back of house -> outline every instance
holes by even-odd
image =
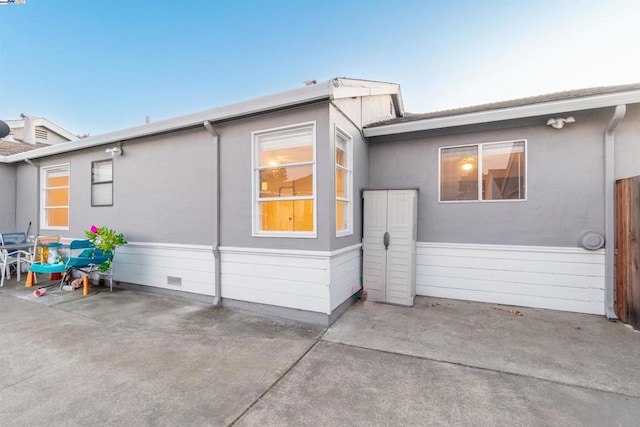
[[[64,239],[81,238],[91,225],[107,226],[125,234],[129,243],[116,251],[113,277],[123,285],[147,288],[329,325],[349,306],[355,293],[389,295],[387,302],[411,305],[413,294],[613,315],[613,189],[615,179],[639,175],[640,85],[590,89],[428,114],[406,114],[398,84],[343,78],[337,78],[290,91],[131,128],[0,157],[0,173],[15,195],[11,228],[22,229],[31,221],[41,233],[62,235]],[[376,291],[366,292],[370,283],[362,272],[385,271],[376,280]],[[374,227],[380,228],[379,238],[366,238]]]

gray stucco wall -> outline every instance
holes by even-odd
[[[330,249],[335,250],[360,243],[362,239],[362,201],[360,190],[369,185],[369,147],[362,137],[360,130],[341,112],[332,106],[330,107],[331,131],[331,143],[329,147],[329,158],[333,161],[335,150],[335,126],[338,126],[352,137],[353,149],[353,167],[352,171],[353,179],[353,193],[351,196],[351,201],[353,205],[353,214],[352,235],[336,237],[335,192],[335,173],[333,173],[333,165],[329,166],[332,172],[332,190],[333,204],[331,208],[331,242]]]
[[[371,147],[371,187],[419,187],[418,224],[418,241],[437,242],[576,247],[579,235],[586,229],[604,233],[603,133],[613,113],[612,109],[571,113],[577,122],[560,130],[543,125],[442,136],[379,144]],[[527,139],[527,201],[456,203],[438,203],[438,147],[510,140]],[[624,146],[623,136],[618,134],[617,142]]]
[[[16,219],[16,223],[18,230],[26,230],[30,221],[32,225],[30,231],[31,236],[38,234],[38,199],[37,186],[38,168],[23,162],[16,165],[17,169],[17,186]]]
[[[221,165],[221,246],[307,250],[329,250],[331,231],[331,220],[333,205],[333,158],[330,152],[329,115],[327,104],[323,104],[309,106],[232,122],[215,126],[221,137],[220,145]],[[252,237],[252,139],[251,132],[298,124],[312,121],[316,121],[317,228],[317,238]]]
[[[106,146],[94,148],[43,159],[38,163],[42,166],[70,163],[70,226],[68,231],[52,231],[41,229],[40,234],[60,234],[64,237],[81,238],[91,225],[105,225],[125,234],[129,241],[211,245],[214,237],[214,223],[212,219],[213,194],[210,187],[213,174],[212,159],[212,138],[204,128],[127,142],[124,146],[124,156],[114,157],[113,168],[114,181],[113,188],[114,205],[109,207],[91,207],[91,162],[111,158],[105,151]],[[21,189],[18,203],[20,218],[30,218],[37,210],[34,197],[37,193],[33,167],[21,165]]]
[[[16,165],[0,163],[0,232],[10,232],[17,231],[16,224],[15,208],[16,202]]]
[[[615,134],[615,144],[616,152],[615,156],[616,170],[616,179],[627,178],[640,175],[640,105],[636,104],[627,107],[627,111],[623,120],[619,125]]]

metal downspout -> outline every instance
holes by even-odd
[[[214,194],[214,206],[215,228],[215,239],[213,243],[214,266],[215,270],[214,283],[215,294],[214,298],[213,305],[218,306],[221,304],[221,285],[220,254],[219,250],[220,242],[220,165],[219,146],[220,136],[209,121],[205,121],[203,125],[212,136],[214,143],[214,165],[215,169],[213,186]]]
[[[36,229],[35,236],[39,235],[40,229],[40,218],[41,188],[41,178],[39,164],[35,162],[30,159],[25,159],[25,162],[36,169],[36,217],[35,215]],[[15,204],[16,208],[17,208],[17,203]],[[17,216],[16,221],[17,223]]]
[[[605,249],[605,314],[608,319],[613,320],[618,319],[614,309],[615,291],[615,252],[616,248],[615,233],[615,137],[615,130],[624,117],[626,112],[626,105],[618,105],[608,125],[604,135],[605,153],[604,152],[605,168],[605,240],[606,244]]]

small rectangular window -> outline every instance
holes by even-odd
[[[92,162],[91,195],[91,206],[113,206],[113,160],[109,159],[110,160],[96,161]]]
[[[41,227],[44,229],[68,229],[69,225],[69,197],[70,165],[68,164],[46,167],[41,168]]]
[[[526,178],[526,141],[521,140],[452,147],[444,147],[440,149],[440,201],[485,201],[508,200],[525,200]]]

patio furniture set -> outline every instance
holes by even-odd
[[[51,274],[51,280],[60,280],[60,290],[72,279],[74,271],[82,272],[83,280],[83,295],[89,295],[88,280],[90,274],[97,271],[100,266],[110,261],[113,257],[113,253],[103,251],[95,247],[90,240],[75,240],[67,245],[60,242],[60,236],[40,236],[29,242],[25,233],[0,233],[0,287],[4,286],[4,280],[11,278],[11,269],[15,270],[19,282],[23,265],[28,265],[27,277],[25,286],[30,287],[37,282],[37,274]],[[110,283],[110,291],[113,284],[111,268],[107,271],[99,273],[108,275]],[[68,257],[64,257],[59,251],[63,247],[68,248]]]

